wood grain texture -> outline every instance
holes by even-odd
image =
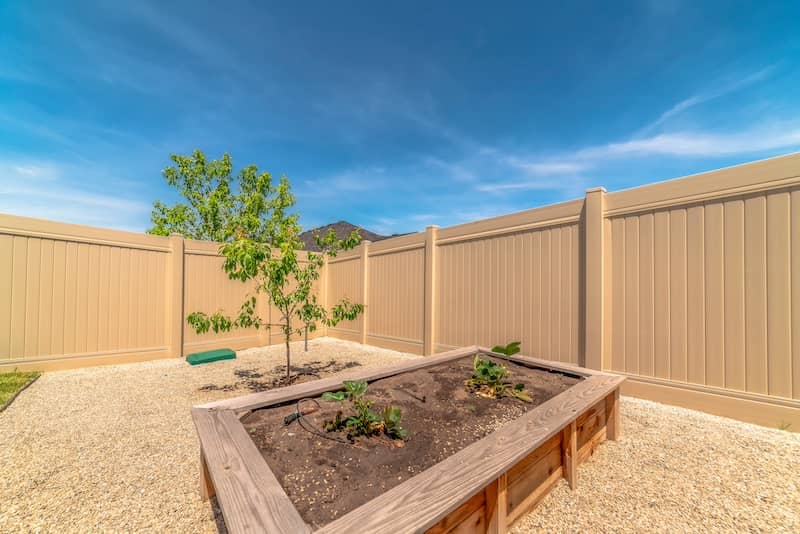
[[[621,415],[619,398],[620,396],[620,390],[618,389],[605,398],[606,433],[607,439],[614,441],[619,440],[622,434]]]
[[[576,441],[577,449],[583,449],[586,443],[590,441],[599,431],[605,428],[606,423],[605,400],[600,400],[582,413],[576,420]]]
[[[560,479],[562,475],[561,466],[553,467],[551,474],[509,514],[508,519],[509,523],[512,523],[533,509]]]
[[[204,453],[201,450],[200,457],[200,488],[201,498],[204,502],[215,495],[214,485],[210,475]]]
[[[450,351],[431,357],[415,359],[410,361],[374,369],[365,369],[343,374],[336,377],[322,379],[277,389],[242,396],[230,399],[198,405],[197,408],[209,408],[228,409],[240,411],[251,410],[283,402],[311,396],[316,396],[328,391],[339,389],[343,386],[344,380],[365,380],[370,381],[388,377],[403,372],[418,369],[464,357],[476,353],[479,347],[468,347]]]
[[[499,476],[497,480],[488,486],[484,491],[486,502],[486,534],[502,534],[506,532],[508,528],[507,513],[507,477],[505,473]]]
[[[563,474],[571,490],[576,488],[577,482],[577,447],[576,422],[572,421],[562,432],[562,439],[561,444],[563,468]]]
[[[310,527],[304,522],[233,411],[227,410],[208,410],[193,408],[192,414],[220,507],[223,511],[227,531],[233,533],[254,533],[297,534],[311,531]]]
[[[526,365],[576,374],[576,369],[585,379],[516,420],[429,469],[325,526],[316,532],[417,532],[430,529],[434,532],[502,532],[513,519],[512,514],[535,505],[563,472],[561,443],[564,429],[572,423],[575,447],[581,445],[581,432],[595,432],[595,426],[605,421],[604,398],[618,390],[623,377],[518,355],[509,357],[497,355]],[[216,491],[226,520],[233,513],[231,532],[245,532],[252,528],[278,532],[307,528],[277,481],[238,419],[249,410],[338,389],[346,378],[372,380],[490,351],[476,347],[467,347],[431,357],[401,363],[390,367],[358,371],[346,377],[331,378],[194,407],[192,412],[213,488],[201,486],[203,492]],[[582,457],[580,451],[571,454],[576,466]],[[577,425],[574,420],[582,414],[582,425]]]
[[[524,469],[516,471],[516,475],[513,481],[509,475],[507,504],[508,516],[511,522],[518,515],[520,507],[524,507],[530,496],[535,493],[555,471],[563,474],[562,468],[563,464],[561,441],[561,433],[555,435],[556,440],[553,446],[542,446],[533,453],[536,457],[535,461],[526,465]]]
[[[426,534],[445,534],[453,532],[466,522],[470,526],[475,526],[476,512],[486,515],[485,509],[486,505],[486,491],[477,493],[441,521],[426,531]]]
[[[524,415],[513,424],[507,425],[420,474],[365,504],[319,530],[326,533],[359,531],[381,533],[414,532],[430,528],[472,496],[481,491],[512,466],[557,434],[574,419],[575,414],[597,403],[620,385],[624,379],[611,375],[596,375],[590,377]],[[558,477],[561,477],[559,461]]]

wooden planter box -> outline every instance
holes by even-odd
[[[344,380],[374,380],[482,353],[529,366],[581,376],[583,380],[480,440],[317,530],[321,533],[383,532],[387,533],[414,532],[444,533],[453,531],[475,533],[503,533],[517,519],[533,508],[560,478],[565,478],[573,489],[577,481],[576,469],[604,439],[616,440],[620,432],[619,389],[624,377],[554,362],[516,355],[509,357],[475,346],[382,368],[362,370],[348,374],[193,407],[192,414],[201,445],[201,489],[205,498],[216,493],[229,533],[260,532],[293,534],[312,531],[299,514],[241,423],[240,418],[252,410],[340,389]]]

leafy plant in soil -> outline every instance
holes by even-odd
[[[400,408],[392,405],[387,405],[381,415],[372,410],[373,403],[364,398],[369,384],[365,381],[344,381],[344,390],[324,393],[321,399],[343,403],[349,402],[354,412],[344,418],[342,409],[337,412],[333,420],[325,420],[324,425],[325,431],[332,432],[344,430],[350,440],[359,436],[373,436],[383,434],[393,439],[403,440],[407,438],[407,431],[401,426],[402,414]]]
[[[476,355],[473,361],[473,376],[465,382],[466,389],[482,397],[496,399],[505,396],[516,398],[524,402],[532,402],[532,398],[522,382],[514,384],[506,380],[510,374],[507,367]]]
[[[492,348],[492,352],[503,354],[509,356],[516,354],[520,352],[521,341],[515,341],[505,345],[498,345]]]

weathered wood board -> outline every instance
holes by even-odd
[[[237,414],[341,388],[344,380],[374,380],[481,353],[527,365],[580,376],[583,380],[482,439],[319,529],[318,533],[368,532],[373,533],[425,532],[434,533],[504,533],[513,522],[536,506],[558,480],[564,477],[573,489],[577,483],[577,466],[588,459],[601,442],[619,437],[619,389],[624,377],[563,364],[521,356],[505,356],[474,345],[422,359],[377,369],[360,370],[349,374],[193,407],[192,412],[201,445],[201,494],[208,496],[216,494],[229,532],[264,532],[293,534],[312,530],[302,519],[239,421]]]

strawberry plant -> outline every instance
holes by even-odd
[[[324,422],[325,430],[329,432],[344,430],[350,439],[359,436],[374,436],[382,433],[393,439],[406,439],[407,431],[399,425],[403,417],[400,408],[392,405],[387,405],[382,412],[382,416],[372,410],[373,403],[364,398],[368,385],[367,381],[344,381],[344,390],[324,393],[321,399],[342,403],[349,402],[355,412],[343,418],[343,413],[340,409],[332,419]]]
[[[506,366],[481,357],[476,354],[473,363],[473,377],[464,382],[467,390],[485,398],[500,398],[504,396],[509,396],[525,402],[532,402],[532,398],[522,383],[513,384],[507,380],[509,372]]]

